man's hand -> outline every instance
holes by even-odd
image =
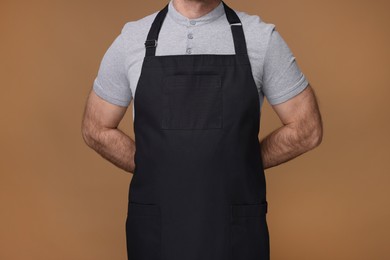
[[[264,169],[269,168],[284,163],[316,147],[321,143],[323,134],[322,125],[322,121],[315,94],[310,84],[306,89],[296,96],[289,100],[280,104],[272,106],[275,112],[276,112],[284,126],[277,129],[264,138],[260,143],[262,160]]]
[[[97,96],[95,92],[91,89],[86,105],[82,121],[82,135],[85,143],[106,159],[127,172],[134,173],[135,166],[134,159],[135,149],[136,151],[135,143],[132,139],[117,128],[127,109],[127,107],[118,106],[110,103]]]

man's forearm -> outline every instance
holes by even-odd
[[[293,125],[285,125],[268,134],[264,139],[260,141],[260,147],[263,164],[264,169],[270,168],[278,165],[288,161],[310,150],[319,145],[321,141],[321,137],[319,131],[315,129],[312,131],[302,131],[302,128],[297,127]]]
[[[106,159],[118,167],[128,172],[133,173],[135,168],[134,156],[136,148],[134,140],[132,139],[122,131],[117,128],[113,129],[107,129],[101,130],[90,136],[85,138],[87,144],[104,158]]]

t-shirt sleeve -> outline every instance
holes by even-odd
[[[126,58],[122,32],[114,40],[106,51],[101,61],[98,73],[93,83],[93,89],[98,96],[107,101],[115,105],[123,106],[127,107],[132,99],[132,95],[127,73]]]
[[[262,90],[269,103],[273,105],[287,101],[301,92],[307,87],[308,82],[304,75],[301,71],[290,49],[278,31],[273,27],[268,44],[264,60],[263,83]]]

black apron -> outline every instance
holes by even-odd
[[[136,148],[135,159],[135,170],[130,184],[126,230],[127,252],[129,260],[268,260],[270,255],[268,226],[266,220],[267,205],[266,196],[266,183],[261,158],[259,141],[260,105],[258,92],[252,73],[243,30],[240,20],[236,13],[223,2],[227,19],[231,26],[236,54],[222,55],[209,54],[195,55],[177,55],[155,56],[158,36],[168,9],[168,4],[156,16],[145,42],[146,53],[134,99],[134,128]]]

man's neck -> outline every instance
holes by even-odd
[[[218,6],[220,4],[221,0],[173,0],[173,5],[178,12],[189,19],[195,19],[200,17],[208,13]]]

